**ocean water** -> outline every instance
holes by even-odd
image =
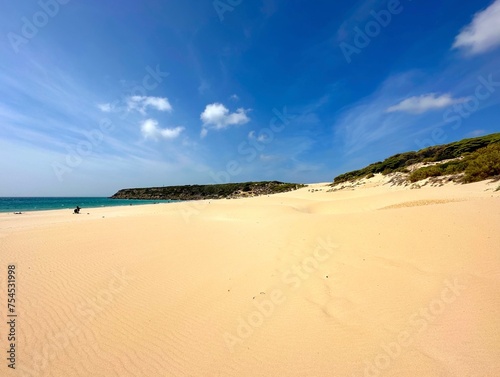
[[[87,208],[122,206],[138,205],[158,203],[163,203],[174,202],[167,200],[139,200],[113,199],[97,197],[0,197],[0,212],[20,212],[33,211],[48,210],[67,209],[71,211],[79,205],[83,214]]]

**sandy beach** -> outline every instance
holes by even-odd
[[[253,198],[92,209],[83,208],[80,216],[65,210],[0,215],[0,282],[1,312],[0,344],[3,356],[8,354],[6,304],[7,266],[16,265],[16,309],[17,363],[15,371],[1,364],[2,376],[68,377],[73,376],[281,376],[494,377],[500,375],[500,191],[494,191],[499,183],[480,183],[413,189],[383,185],[377,177],[363,186],[332,192],[326,184],[316,184],[288,193]]]

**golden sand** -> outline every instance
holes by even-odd
[[[493,192],[497,184],[482,183],[413,189],[376,184],[333,192],[321,183],[292,192],[256,198],[81,210],[83,215],[73,215],[69,210],[0,215],[0,348],[4,356],[8,350],[6,308],[7,266],[15,263],[17,275],[17,370],[7,368],[8,361],[2,356],[0,376],[89,376],[282,376],[495,377],[500,375],[500,192]]]

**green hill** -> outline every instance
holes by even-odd
[[[120,190],[111,197],[113,199],[136,199],[159,200],[190,200],[211,199],[232,198],[274,194],[277,193],[291,191],[305,186],[300,184],[277,182],[279,181],[264,181],[262,182],[253,182],[201,185],[170,186],[146,188],[133,188]]]
[[[364,168],[339,175],[334,180],[334,184],[360,179],[374,174],[381,173],[385,175],[396,172],[409,172],[406,167],[418,163],[433,163],[446,160],[457,159],[445,163],[422,167],[409,175],[408,179],[413,182],[433,176],[452,174],[463,174],[462,182],[467,183],[481,180],[500,175],[500,133],[497,133],[479,137],[466,139],[448,144],[429,147],[421,150],[397,154],[382,161],[371,164]]]

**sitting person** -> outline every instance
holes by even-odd
[[[74,210],[74,214],[79,214],[80,213],[80,209],[81,209],[78,205]]]

